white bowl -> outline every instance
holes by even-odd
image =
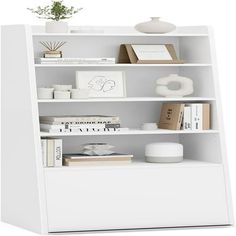
[[[55,90],[56,91],[70,91],[72,89],[72,85],[53,85],[53,87]]]
[[[37,95],[38,99],[53,99],[53,94],[54,88],[37,88]]]
[[[71,95],[70,91],[54,91],[54,99],[70,99],[70,93]]]
[[[71,92],[71,98],[74,99],[84,99],[89,97],[89,89],[72,89]]]

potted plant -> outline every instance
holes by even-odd
[[[63,0],[52,0],[52,4],[43,7],[39,6],[38,7],[34,9],[30,8],[26,8],[29,10],[33,13],[37,14],[38,18],[43,19],[51,20],[53,21],[48,21],[45,26],[47,34],[48,33],[67,33],[68,31],[68,23],[61,20],[69,19],[75,14],[79,12],[82,8],[74,8],[73,6],[69,7],[68,7],[63,4]]]

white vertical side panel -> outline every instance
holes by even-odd
[[[232,198],[230,184],[229,172],[228,168],[227,155],[225,142],[225,138],[223,120],[222,114],[223,114],[222,110],[221,99],[219,88],[218,74],[217,67],[216,52],[214,40],[213,31],[211,27],[209,27],[208,32],[209,30],[210,52],[212,64],[212,70],[214,83],[214,87],[216,96],[216,114],[219,116],[217,117],[218,123],[219,134],[221,153],[223,166],[224,168],[224,174],[226,191],[227,197],[228,211],[230,224],[234,224],[233,209]]]
[[[38,233],[47,233],[46,213],[44,197],[44,187],[42,163],[40,152],[40,145],[37,102],[36,93],[36,86],[34,66],[32,36],[30,27],[21,25],[13,26],[3,26],[2,29],[2,123],[2,216],[3,221],[19,226]]]

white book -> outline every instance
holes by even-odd
[[[62,166],[62,139],[56,139],[52,140],[54,141],[54,167],[58,167]]]
[[[81,124],[91,124],[95,123],[99,124],[108,123],[120,123],[120,118],[116,116],[111,116],[93,115],[85,115],[83,116],[40,116],[40,123],[57,122],[61,122],[61,124],[64,124],[72,122],[78,122]]]
[[[191,107],[189,105],[185,105],[184,110],[183,125],[183,130],[192,130],[192,121],[191,114],[192,116]]]
[[[96,132],[117,132],[126,131],[130,129],[128,128],[104,128],[100,129],[94,128],[95,129],[91,128],[84,128],[82,129],[41,129],[42,132],[55,133],[79,133]]]
[[[47,64],[115,64],[115,58],[36,58],[36,63]]]
[[[41,145],[42,153],[42,157],[43,167],[46,167],[47,165],[47,140],[45,139],[41,139]]]
[[[198,103],[194,104],[191,104],[192,121],[192,130],[202,130],[202,124],[203,120],[202,119],[202,108],[203,108],[202,104],[197,104]]]
[[[95,129],[112,128],[120,128],[120,124],[66,124],[56,125],[44,124],[40,124],[40,129],[42,130],[59,129],[79,129],[90,128]]]
[[[54,140],[52,139],[47,139],[47,167],[53,167],[54,165]]]

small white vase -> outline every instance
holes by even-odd
[[[151,17],[151,21],[146,22],[138,24],[135,27],[136,30],[143,33],[154,34],[160,34],[167,33],[176,29],[176,26],[170,23],[162,21],[160,21],[160,17]]]
[[[67,22],[57,21],[49,21],[51,22],[46,22],[45,27],[46,34],[47,33],[68,33],[68,24]]]

